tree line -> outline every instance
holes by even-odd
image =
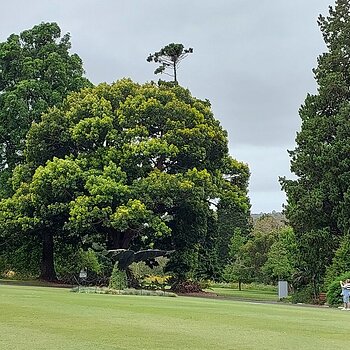
[[[12,34],[0,47],[0,263],[2,272],[10,269],[52,280],[74,270],[73,266],[95,265],[95,272],[111,271],[111,265],[95,246],[105,249],[159,250],[172,251],[166,268],[179,280],[198,279],[274,283],[279,279],[287,279],[294,289],[296,301],[315,299],[339,275],[350,270],[349,189],[350,41],[350,1],[338,0],[327,17],[320,15],[318,23],[328,50],[319,56],[314,73],[318,88],[316,95],[308,94],[299,112],[302,124],[296,138],[296,148],[290,151],[291,169],[297,179],[280,178],[280,184],[288,196],[284,211],[286,221],[282,222],[267,214],[252,223],[247,188],[250,174],[247,165],[229,155],[227,134],[213,114],[208,100],[199,100],[178,84],[177,70],[182,59],[194,52],[180,44],[171,44],[148,56],[147,61],[160,64],[155,73],[169,71],[175,81],[139,84],[125,78],[110,84],[93,85],[84,75],[82,60],[70,51],[70,35],[62,35],[57,23],[43,23],[18,35]],[[146,261],[151,265],[155,262],[151,258]]]

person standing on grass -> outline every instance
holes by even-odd
[[[350,292],[350,279],[347,279],[345,282],[341,281],[340,282],[340,283],[342,290],[343,301],[344,305],[342,309],[343,310],[349,310],[350,312],[350,304],[349,300]]]

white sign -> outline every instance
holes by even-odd
[[[79,277],[82,278],[87,278],[87,271],[83,269],[80,271]]]
[[[286,298],[288,295],[288,282],[286,281],[279,281],[278,284],[278,295],[279,299]]]

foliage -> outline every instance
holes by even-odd
[[[46,112],[49,107],[60,105],[69,92],[78,90],[91,84],[83,76],[82,62],[78,55],[69,53],[71,46],[69,33],[61,36],[61,31],[57,23],[42,23],[17,35],[13,34],[4,42],[0,43],[0,136],[0,197],[6,196],[12,192],[8,181],[15,166],[24,160],[23,153],[25,146],[25,137],[32,122],[38,122],[42,113]]]
[[[135,285],[142,288],[151,289],[163,289],[168,283],[171,278],[171,276],[165,274],[165,267],[169,260],[169,258],[161,256],[154,259],[151,264],[144,262],[146,261],[135,262],[130,265],[128,273],[130,274],[135,281]]]
[[[167,265],[165,271],[173,276],[174,280],[179,281],[187,281],[195,278],[194,273],[198,268],[198,246],[196,246],[192,249],[180,249],[176,251],[172,256]]]
[[[350,1],[338,0],[334,7],[329,7],[329,17],[319,16],[318,23],[327,47],[327,52],[319,56],[318,65],[314,72],[318,88],[317,94],[307,96],[303,105],[300,109],[301,129],[296,138],[296,148],[290,152],[292,172],[298,177],[294,180],[281,179],[282,188],[286,191],[288,199],[286,209],[286,215],[295,232],[297,241],[304,243],[304,248],[301,252],[301,264],[300,269],[306,271],[305,280],[306,284],[312,284],[316,294],[322,282],[326,267],[331,263],[342,236],[349,233],[349,197],[349,171],[350,165],[349,156],[349,132],[350,128],[349,113],[350,109],[349,96],[350,72],[348,68],[350,63],[348,34],[350,29]],[[323,239],[316,239],[319,235]]]
[[[16,278],[31,278],[38,275],[40,262],[40,250],[38,246],[38,240],[31,236],[23,234],[21,241],[17,241],[14,237],[10,238],[0,239],[1,250],[0,251],[0,275],[5,273],[11,271]]]
[[[206,231],[201,238],[198,247],[198,262],[194,272],[194,279],[201,281],[209,279],[213,279],[217,280],[220,279],[220,273],[221,275],[220,266],[220,255],[217,247],[218,243],[219,234],[218,229],[218,219],[215,211],[208,211],[206,226]]]
[[[95,294],[104,294],[119,295],[152,296],[178,297],[175,293],[174,293],[166,291],[152,290],[127,289],[116,289],[101,287],[84,287],[80,286],[78,287],[74,287],[71,291],[76,293]]]
[[[154,290],[158,290],[159,289],[164,290],[166,286],[170,285],[169,284],[169,280],[172,278],[170,276],[166,276],[148,275],[150,276],[145,276],[141,284],[142,288]]]
[[[194,293],[198,293],[202,291],[200,284],[200,283],[191,280],[187,280],[185,281],[181,281],[173,285],[171,289],[173,292],[183,294]]]
[[[56,280],[53,257],[54,255],[54,236],[64,236],[65,232],[63,224],[67,219],[69,207],[69,203],[76,192],[79,188],[78,180],[81,175],[81,171],[71,159],[61,159],[55,158],[51,161],[48,161],[45,167],[39,166],[36,170],[29,183],[22,182],[12,197],[4,199],[0,202],[0,226],[5,237],[9,237],[14,238],[20,233],[27,235],[32,235],[36,242],[42,242],[41,272],[40,277],[46,280]]]
[[[341,304],[342,304],[342,294],[341,296],[342,290],[340,285],[340,281],[345,281],[346,279],[350,279],[350,272],[348,268],[348,272],[344,272],[343,274],[337,276],[329,285],[327,291],[327,303],[332,306],[337,306]]]
[[[149,55],[147,59],[148,62],[154,62],[159,64],[159,66],[154,72],[154,74],[164,73],[169,75],[173,77],[175,82],[177,82],[177,71],[180,64],[183,59],[193,52],[192,48],[185,49],[183,45],[179,44],[171,43],[164,47],[159,51]],[[173,74],[166,73],[164,72],[168,69],[171,70]]]
[[[276,283],[279,277],[291,281],[295,268],[297,247],[293,230],[284,223],[272,216],[265,214],[254,221],[254,225],[252,231],[249,236],[243,235],[238,227],[231,238],[231,244],[229,247],[229,253],[231,261],[225,266],[223,273],[224,280],[230,282],[238,282],[240,288],[240,284],[254,281],[262,283]]]
[[[250,266],[245,264],[245,261],[239,255],[233,262],[227,265],[226,266],[223,272],[223,279],[228,282],[238,282],[239,286],[239,289],[241,289],[241,284],[250,282],[253,280]]]
[[[332,263],[326,270],[325,283],[326,289],[330,284],[330,283],[334,281],[336,277],[341,275],[344,271],[348,271],[350,267],[350,235],[345,235],[342,239],[341,243],[339,247],[335,253]]]
[[[329,252],[332,249],[333,245],[330,240],[333,238],[328,229],[323,229],[321,230],[314,230],[310,232],[306,232],[301,236],[296,235],[298,253],[297,257],[296,268],[293,277],[293,286],[298,289],[303,289],[303,286],[308,286],[312,288],[313,292],[313,298],[316,299],[321,290],[324,278],[324,274],[326,269],[325,261],[328,262]],[[313,249],[314,247],[318,247],[318,249]]]
[[[108,264],[103,257],[90,248],[83,250],[82,248],[76,249],[76,245],[63,244],[60,248],[62,249],[56,249],[55,260],[55,268],[60,280],[69,283],[75,282],[79,279],[79,274],[82,269],[86,270],[88,274],[88,280],[96,283],[100,280],[103,281],[108,278],[103,277],[107,274],[109,279],[111,273],[110,262]]]
[[[232,195],[233,194],[227,194],[220,199],[217,209],[218,225],[218,231],[217,250],[220,257],[220,266],[222,268],[229,263],[230,259],[234,258],[240,245],[246,242],[248,236],[252,228],[250,221],[250,213],[249,208],[240,206]],[[247,190],[249,174],[247,172],[245,181],[240,185],[241,191]]]
[[[278,239],[279,233],[283,225],[273,217],[268,215],[264,215],[255,222],[252,232],[245,244],[240,247],[236,257],[239,270],[245,271],[245,280],[250,279],[250,281],[254,280],[258,282],[270,282],[271,278],[266,280],[266,275],[264,274],[263,267],[268,259],[268,254],[272,246],[276,241]]]
[[[235,229],[234,233],[230,239],[229,252],[229,256],[232,260],[233,259],[237,258],[238,255],[240,250],[245,243],[246,243],[247,237],[244,237],[242,234],[240,229]]]
[[[296,303],[311,304],[315,299],[313,287],[312,285],[305,285],[300,288],[294,291],[292,295],[291,296],[291,301],[292,303]]]
[[[12,197],[0,202],[0,226],[10,234],[14,232],[31,232],[42,239],[44,262],[42,266],[50,267],[41,273],[43,278],[54,278],[53,256],[55,240],[71,239],[77,244],[88,246],[95,242],[105,245],[106,249],[129,249],[142,250],[152,248],[177,251],[171,259],[174,272],[180,276],[192,275],[198,263],[198,250],[208,231],[208,218],[212,216],[211,201],[222,196],[231,196],[239,208],[249,212],[249,202],[246,187],[240,185],[249,173],[246,166],[232,159],[228,154],[227,135],[213,115],[208,101],[201,101],[191,96],[190,92],[178,86],[148,84],[139,85],[129,80],[121,80],[111,85],[103,84],[70,95],[60,108],[54,108],[44,115],[39,123],[34,123],[28,133],[26,155],[28,164],[44,164],[37,167],[31,176],[23,166],[16,168],[14,179],[16,191]]]
[[[109,288],[113,289],[117,289],[121,290],[127,288],[128,286],[127,275],[125,271],[118,268],[117,264],[116,264],[113,269],[112,274],[110,278],[109,284]]]
[[[259,289],[258,287],[246,289],[245,286],[240,289],[220,288],[215,287],[210,289],[209,291],[216,294],[220,297],[224,297],[228,299],[240,301],[250,301],[261,302],[263,301],[272,303],[278,301],[278,294],[276,288],[269,290]]]
[[[278,236],[276,240],[271,246],[267,254],[267,259],[265,263],[262,268],[265,275],[269,276],[269,281],[286,280],[291,283],[294,270],[295,272],[297,250],[297,246],[293,229],[291,227],[287,227],[280,230]]]
[[[233,235],[230,240],[229,253],[231,260],[225,267],[222,274],[223,280],[230,282],[238,282],[239,286],[239,289],[241,289],[241,284],[245,282],[250,282],[252,279],[251,269],[249,265],[246,264],[246,260],[241,253],[242,252],[242,248],[246,242],[247,238],[241,235],[241,229],[236,229]]]
[[[130,265],[130,269],[134,277],[139,280],[143,279],[143,277],[147,276],[154,275],[162,277],[165,277],[166,275],[164,271],[165,267],[169,260],[169,258],[165,257],[158,257],[154,259],[158,263],[151,266],[151,267],[144,262],[145,261],[141,261],[136,263],[135,262]]]

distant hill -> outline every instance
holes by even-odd
[[[277,220],[281,222],[286,223],[287,220],[284,214],[280,212],[272,211],[271,213],[267,213],[251,214],[253,221],[254,222],[262,216],[264,215],[268,215],[271,216]]]

